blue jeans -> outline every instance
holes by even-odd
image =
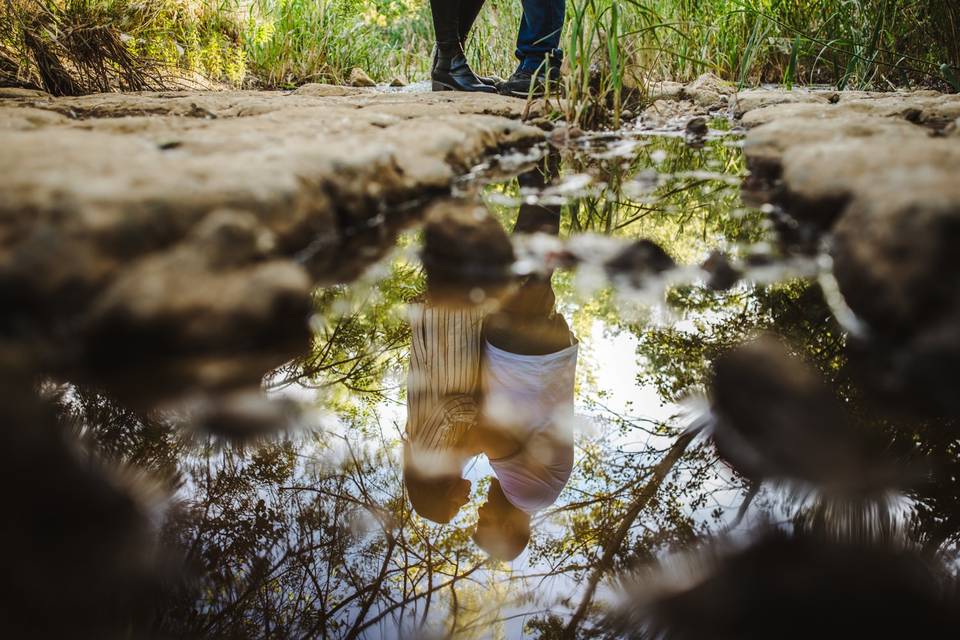
[[[535,72],[544,60],[549,53],[551,66],[559,67],[563,56],[560,46],[560,38],[565,16],[565,0],[522,0],[523,11],[517,41],[516,55],[520,63],[520,71]]]

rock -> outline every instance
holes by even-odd
[[[866,98],[846,99],[842,96],[836,107],[839,111],[864,115],[876,115],[884,117],[898,117],[935,129],[941,129],[960,116],[960,95],[925,92],[912,93],[895,95],[883,94]]]
[[[785,157],[788,153],[829,144],[831,149],[863,139],[887,140],[891,147],[908,140],[926,141],[929,137],[928,131],[906,121],[884,118],[836,117],[824,119],[804,116],[778,119],[750,130],[746,137],[743,148],[753,181],[772,183],[780,179],[784,171]],[[833,177],[825,175],[826,184],[837,185],[842,191],[849,178],[863,175],[854,173],[858,168],[852,167],[848,169],[831,165],[835,169],[839,169],[841,173]],[[837,203],[835,199],[826,203],[832,210],[809,217],[831,221],[838,212],[834,209]],[[785,187],[793,196],[805,197],[801,190],[786,182]],[[814,189],[820,189],[817,185],[805,180]]]
[[[646,96],[650,102],[655,102],[659,100],[678,100],[682,99],[684,84],[677,82],[664,81],[650,83],[645,86]]]
[[[775,123],[779,121],[794,120],[802,118],[807,118],[819,120],[835,119],[852,120],[864,120],[864,118],[837,118],[846,114],[822,103],[810,102],[792,102],[790,103],[778,104],[752,110],[744,114],[741,121],[744,127],[749,130],[764,125]]]
[[[637,124],[642,128],[653,129],[660,129],[683,130],[689,118],[707,115],[707,110],[691,101],[687,100],[676,101],[658,100],[644,110]]]
[[[862,92],[841,92],[837,93],[807,92],[755,91],[738,93],[734,116],[743,119],[744,126],[750,128],[789,117],[836,118],[863,118],[872,117],[901,119],[935,129],[942,129],[960,115],[960,96],[932,94],[926,92],[874,94]]]
[[[334,85],[314,83],[308,83],[299,87],[293,91],[293,95],[301,96],[322,97],[330,97],[356,95],[360,92],[356,89],[339,85]]]
[[[395,76],[391,81],[388,86],[395,87],[404,87],[408,84],[405,79],[399,76]]]
[[[704,144],[704,139],[709,132],[709,128],[706,117],[692,117],[686,124],[684,130],[684,138],[687,145],[693,147],[702,147]]]
[[[358,67],[354,67],[349,74],[348,83],[350,86],[359,87],[373,87],[377,84],[368,75],[364,70]]]
[[[853,637],[892,639],[912,636],[920,620],[927,638],[950,638],[959,624],[957,595],[947,570],[898,545],[856,540],[838,540],[835,534],[768,531],[748,545],[718,542],[654,571],[646,570],[625,581],[627,592],[620,607],[612,616],[613,635],[626,635],[640,627],[652,636],[685,639],[739,640],[778,637],[788,640],[816,637],[842,638]],[[783,619],[793,620],[788,630],[779,630]],[[823,629],[824,619],[830,619],[830,630]],[[801,609],[806,615],[795,615]]]
[[[960,304],[960,262],[956,258],[956,248],[960,242],[960,183],[954,168],[960,166],[960,148],[948,141],[930,140],[923,144],[911,144],[890,148],[868,145],[839,154],[838,159],[824,162],[836,167],[845,160],[867,169],[878,167],[858,188],[854,183],[850,203],[834,229],[833,255],[835,275],[848,304],[875,332],[894,337],[914,333],[926,325],[942,319]]]
[[[699,106],[711,110],[726,106],[729,98],[735,95],[736,90],[733,84],[723,80],[710,73],[706,73],[684,87],[681,96],[692,101]]]
[[[799,220],[813,222],[826,229],[845,212],[847,204],[857,200],[867,206],[867,202],[881,204],[887,197],[896,195],[895,202],[935,203],[955,192],[956,175],[953,169],[960,160],[960,148],[950,140],[934,139],[926,135],[916,136],[916,130],[924,130],[914,125],[914,129],[897,130],[888,127],[888,135],[879,135],[876,129],[862,138],[843,138],[790,148],[783,154],[780,194],[779,199],[789,214]]]
[[[714,414],[716,418],[713,440],[721,457],[741,474],[752,480],[785,479],[812,484],[825,489],[849,491],[872,487],[881,475],[875,458],[870,456],[848,419],[843,406],[814,370],[792,356],[777,339],[767,336],[724,353],[715,362],[711,393]]]
[[[761,89],[751,89],[737,93],[734,99],[730,101],[732,116],[738,119],[743,118],[746,114],[778,105],[787,104],[807,104],[824,105],[829,104],[836,96],[836,92],[820,92],[801,89],[795,89],[790,91]]]
[[[499,222],[482,206],[452,202],[442,202],[433,206],[427,214],[424,232],[424,246],[421,258],[426,272],[431,295],[448,297],[460,301],[471,299],[471,290],[478,288],[494,292],[506,284],[510,278],[509,270],[514,260],[514,252],[510,239]],[[489,292],[484,295],[489,298],[493,294]]]
[[[612,280],[624,280],[632,286],[640,288],[648,278],[674,268],[676,264],[672,258],[655,242],[645,239],[640,239],[629,244],[604,263],[604,267]]]
[[[960,305],[955,305],[953,309],[915,328],[910,336],[888,354],[890,364],[879,386],[882,392],[898,394],[896,400],[912,409],[916,415],[952,419],[960,413],[960,402],[955,383],[956,373],[960,368]]]
[[[0,431],[0,464],[10,479],[30,480],[7,485],[2,493],[6,522],[0,529],[0,541],[10,552],[4,560],[4,582],[0,594],[5,603],[0,628],[3,637],[65,637],[110,638],[131,635],[149,635],[156,603],[169,595],[164,587],[177,578],[178,563],[158,548],[157,521],[162,513],[160,493],[142,474],[116,469],[86,452],[68,437],[72,428],[79,428],[49,401],[38,398],[30,375],[15,379],[12,369],[0,370],[0,419],[5,427]]]
[[[168,357],[177,354],[252,348],[269,344],[275,332],[286,340],[298,340],[305,348],[307,336],[306,320],[310,311],[311,281],[302,267],[283,260],[256,262],[242,268],[221,262],[205,250],[208,244],[197,241],[183,243],[172,250],[147,257],[127,267],[97,299],[85,320],[86,332],[95,360],[102,361],[113,355],[123,357],[133,349]]]
[[[869,328],[860,350],[872,351],[872,362],[865,365],[870,381],[886,402],[905,405],[924,416],[955,416],[960,410],[960,399],[956,392],[953,373],[960,364],[960,265],[953,254],[960,238],[960,186],[949,163],[960,163],[960,151],[952,140],[934,140],[924,145],[904,145],[897,149],[871,150],[878,163],[895,155],[906,164],[896,169],[889,165],[876,172],[871,187],[864,181],[835,227],[832,251],[835,277],[848,305]],[[870,148],[858,151],[865,156],[871,153]]]
[[[0,99],[34,98],[47,98],[51,97],[50,94],[40,90],[11,87],[0,87]]]
[[[561,148],[567,145],[573,140],[575,140],[583,136],[583,130],[577,126],[569,126],[565,124],[555,125],[550,123],[548,131],[547,139],[554,147]]]
[[[699,137],[705,136],[709,131],[709,126],[705,117],[694,117],[688,121],[685,127],[685,132],[689,135]]]
[[[69,124],[70,120],[68,117],[48,110],[26,107],[8,111],[10,116],[0,119],[0,131],[7,130],[31,130],[53,125],[64,125]]]
[[[726,291],[733,287],[739,280],[742,275],[730,262],[726,255],[718,250],[713,250],[701,266],[701,267],[709,276],[707,286],[711,289],[717,291]]]
[[[292,94],[250,91],[113,94],[0,102],[0,128],[5,130],[0,162],[0,301],[4,341],[27,333],[47,336],[50,348],[42,354],[44,366],[74,380],[90,368],[131,393],[188,386],[227,388],[250,383],[304,348],[311,287],[354,276],[385,252],[396,232],[410,220],[404,203],[447,189],[455,176],[497,148],[543,140],[544,132],[518,122],[523,103],[500,96],[379,93],[352,88],[309,85]],[[123,367],[153,370],[151,385],[135,385]]]

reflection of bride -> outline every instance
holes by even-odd
[[[448,523],[469,500],[470,484],[461,474],[466,461],[480,453],[487,455],[494,472],[485,504],[481,506],[474,541],[496,559],[511,560],[521,553],[529,541],[531,514],[554,503],[568,480],[573,466],[572,423],[574,375],[579,347],[562,316],[556,312],[549,274],[528,275],[493,314],[478,306],[446,306],[428,301],[411,309],[412,346],[408,388],[408,415],[404,453],[404,479],[413,508],[422,516],[440,523]],[[513,233],[559,233],[560,208],[523,204]],[[542,168],[521,176],[521,186],[543,186],[546,179]]]

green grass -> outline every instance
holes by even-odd
[[[960,71],[960,5],[954,0],[569,0],[564,42],[571,65],[567,87],[578,99],[579,118],[588,120],[595,109],[610,109],[615,121],[634,88],[650,79],[688,80],[708,71],[746,86],[762,83],[834,85],[843,88],[884,88],[918,84],[955,89]],[[151,62],[238,86],[289,87],[308,82],[343,82],[354,67],[361,67],[377,81],[424,79],[427,75],[432,41],[432,25],[427,0],[113,0],[0,0],[0,75],[10,76],[11,61],[18,79],[37,79],[36,62],[23,44],[24,14],[29,19],[30,7],[41,7],[75,21],[95,19],[120,34],[136,61]],[[479,71],[507,76],[515,63],[512,56],[520,8],[519,0],[488,0],[467,49]],[[57,44],[64,28],[79,26],[68,22],[42,32],[41,39]]]

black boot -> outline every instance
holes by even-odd
[[[461,46],[465,52],[469,33],[477,19],[480,12],[486,0],[460,0],[459,7],[458,33]],[[477,75],[478,79],[482,83],[491,86],[497,87],[503,81],[500,78],[488,77]]]
[[[503,81],[502,79],[495,77],[488,77],[475,74],[479,82],[490,87],[498,88]],[[438,58],[438,48],[435,46],[433,50],[433,54],[431,68],[431,72],[436,69]],[[465,43],[461,43],[462,48]]]
[[[436,63],[432,70],[432,87],[434,91],[458,91],[496,93],[497,89],[480,81],[470,68],[459,42],[451,43],[438,43],[437,48]]]
[[[560,85],[560,68],[552,65],[546,71],[542,68],[532,72],[519,68],[513,73],[509,79],[499,85],[501,94],[524,98],[530,96],[538,98],[545,96],[548,81],[554,94],[563,88]]]

